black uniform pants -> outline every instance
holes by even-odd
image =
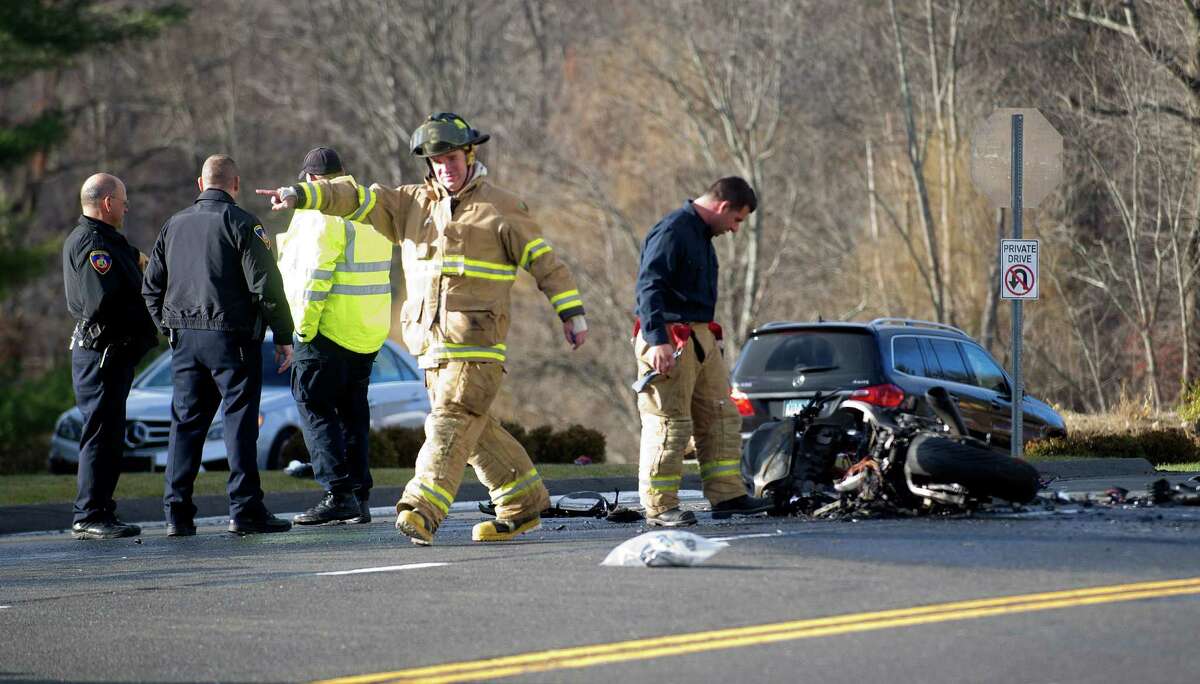
[[[72,351],[72,380],[77,403],[83,418],[77,481],[77,496],[74,507],[73,522],[90,522],[104,519],[113,515],[116,507],[113,496],[118,480],[124,448],[126,404],[133,377],[136,360],[126,347],[112,347],[101,368],[102,351],[84,349],[76,345]]]
[[[173,376],[172,422],[169,437],[169,454],[166,475],[164,505],[167,522],[190,523],[197,512],[192,500],[194,482],[200,467],[204,443],[217,409],[223,406],[223,435],[229,466],[228,489],[230,517],[241,521],[266,516],[257,464],[258,418],[262,384],[262,344],[244,333],[184,329],[175,331],[175,341],[171,364]]]
[[[368,443],[370,416],[368,389],[371,370],[377,353],[359,353],[349,350],[318,334],[311,342],[298,344],[295,349],[292,376],[292,391],[299,410],[305,442],[311,457],[315,478],[327,491],[335,493],[354,493],[360,501],[368,500],[373,483],[369,468]]]

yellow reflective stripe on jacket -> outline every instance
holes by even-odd
[[[543,480],[535,467],[516,480],[496,488],[490,492],[492,501],[498,504],[506,504],[521,498]]]
[[[735,459],[725,459],[700,464],[700,473],[703,480],[706,480],[733,475],[740,475],[740,461]]]
[[[426,354],[437,359],[463,361],[477,358],[502,361],[506,361],[506,345],[502,344],[491,346],[479,346],[442,342],[440,346],[430,349]]]
[[[447,490],[428,480],[421,480],[417,483],[422,497],[435,506],[445,514],[448,514],[454,498]]]
[[[542,238],[538,238],[531,241],[525,245],[520,263],[520,266],[528,270],[532,264],[537,258],[546,253],[552,251],[551,247]]]
[[[663,476],[653,477],[648,480],[643,479],[639,482],[649,491],[659,492],[678,491],[681,485],[682,475],[667,476]]]
[[[299,198],[297,209],[315,209],[320,206],[320,202],[323,196],[320,186],[311,182],[302,182],[298,185],[304,192],[304,197]]]
[[[550,298],[550,302],[554,307],[555,313],[560,313],[565,310],[575,307],[582,307],[582,300],[578,290],[569,290],[561,293]]]
[[[445,255],[442,261],[441,272],[446,275],[456,275],[493,280],[510,281],[516,279],[517,268],[509,264],[499,263],[465,258],[461,255]]]
[[[359,205],[357,209],[345,217],[352,221],[360,221],[370,214],[376,203],[377,199],[376,193],[370,187],[359,186],[358,191]]]

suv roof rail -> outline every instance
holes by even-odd
[[[946,324],[924,320],[893,317],[881,317],[870,321],[869,325],[873,327],[879,327],[885,325],[892,325],[918,327],[926,327],[943,330],[956,333],[966,337],[970,337],[966,332],[959,328]]]

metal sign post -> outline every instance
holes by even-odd
[[[999,288],[1003,299],[1012,299],[1012,408],[1011,453],[1015,458],[1023,455],[1023,407],[1024,385],[1022,367],[1023,299],[1038,299],[1038,271],[1039,243],[1035,240],[1022,240],[1023,209],[1036,207],[1053,192],[1061,179],[1063,146],[1062,137],[1036,108],[1001,108],[994,111],[973,134],[971,170],[977,189],[996,207],[1011,208],[1013,240],[1002,240],[1000,257],[1001,261]]]
[[[1023,301],[1015,298],[1012,302],[1012,333],[1013,367],[1012,425],[1011,452],[1012,458],[1021,458],[1023,454],[1023,381],[1021,361],[1023,325]],[[1011,198],[1012,236],[1014,240],[1022,239],[1022,207],[1023,139],[1024,115],[1014,113],[1011,118],[1012,141],[1011,164]]]

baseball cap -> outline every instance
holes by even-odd
[[[331,148],[323,147],[318,147],[311,150],[305,155],[299,175],[299,180],[305,180],[305,174],[326,175],[343,170],[343,164],[337,152]]]

